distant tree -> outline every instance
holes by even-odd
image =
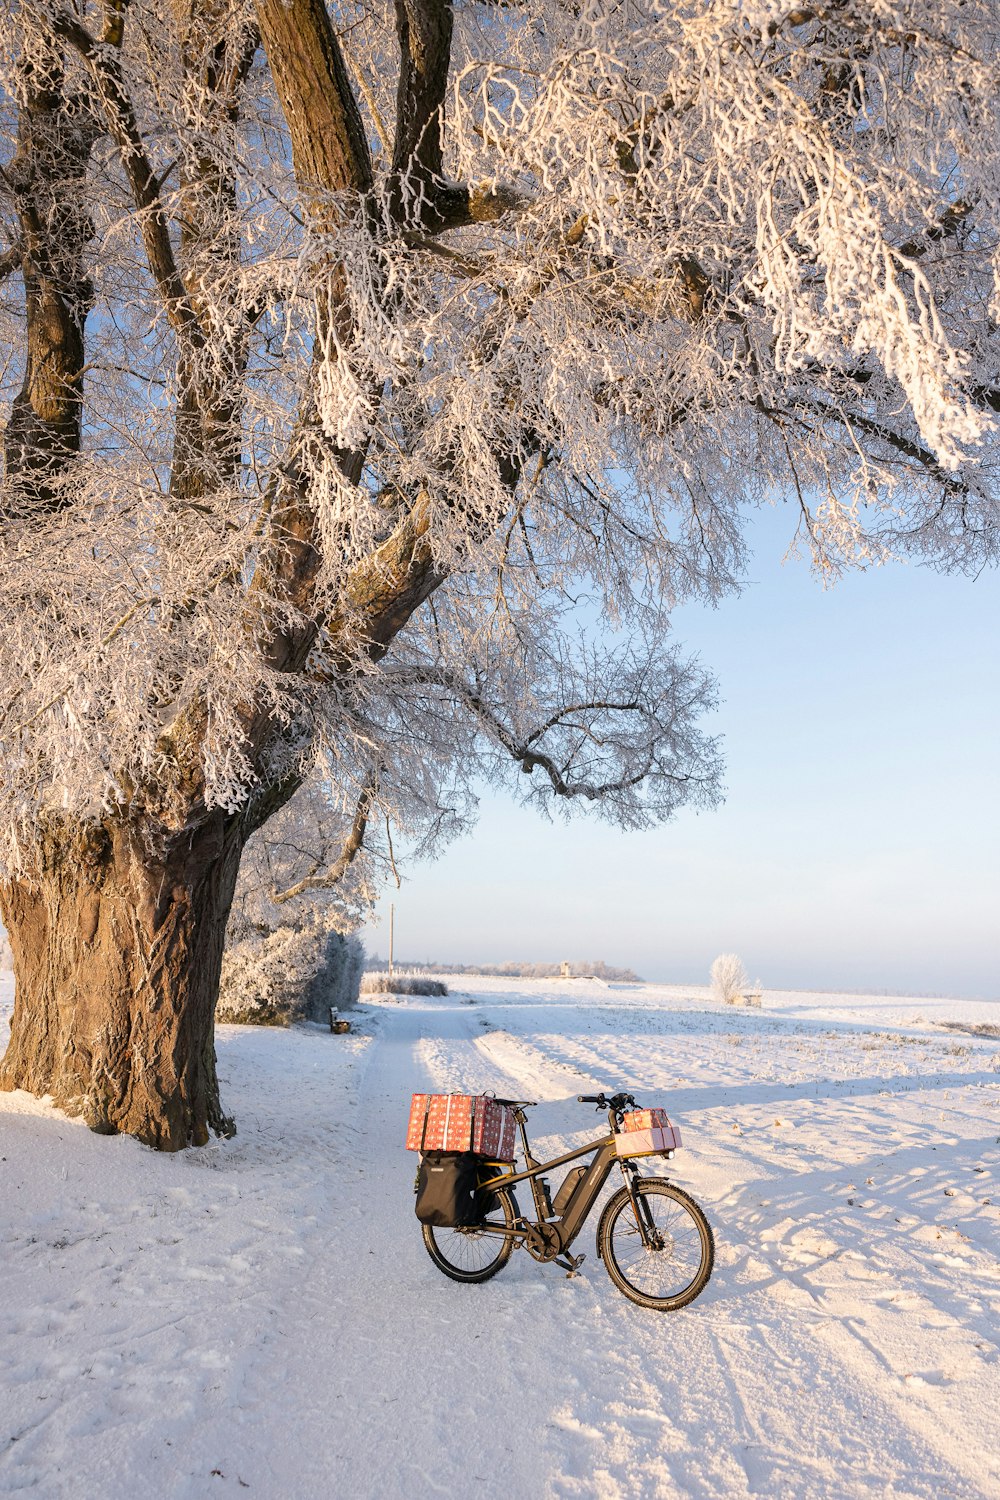
[[[330,875],[397,819],[432,844],[469,814],[471,777],[518,767],[522,794],[638,827],[719,797],[718,747],[696,727],[714,689],[668,638],[669,611],[684,597],[717,598],[741,578],[745,509],[790,492],[802,540],[826,574],[900,553],[975,572],[996,559],[998,38],[998,0],[785,4],[404,0],[366,7],[311,0],[12,0],[0,19],[2,387],[7,406],[0,562],[1,911],[12,942],[18,994],[0,1086],[47,1094],[91,1123],[172,1150],[232,1128],[219,1098],[211,1027],[225,930],[243,847],[318,766],[343,812]]]
[[[750,992],[750,982],[743,962],[737,954],[720,954],[711,965],[710,976],[713,993],[718,1000],[728,1004],[742,1004]]]
[[[425,962],[418,966],[423,973],[463,974],[484,976],[546,978],[560,976],[562,963],[526,962],[507,961],[500,964],[450,964],[439,962]],[[642,983],[641,978],[632,969],[611,967],[601,960],[572,962],[569,966],[573,976],[594,977],[610,982]],[[379,970],[386,966],[384,960],[374,956],[365,963],[368,970]]]

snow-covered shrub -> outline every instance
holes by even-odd
[[[343,934],[333,930],[327,930],[321,961],[306,992],[305,1005],[308,1018],[324,1022],[328,1020],[330,1008],[344,1009],[357,1003],[366,950],[356,934]]]
[[[447,985],[442,981],[422,977],[391,975],[381,972],[365,974],[361,982],[361,993],[380,993],[409,994],[429,996],[446,996],[448,992]]]
[[[228,943],[224,957],[216,1019],[221,1022],[286,1026],[298,1020],[327,1021],[330,1007],[342,1009],[356,1003],[365,950],[355,935],[343,935],[315,920],[299,926],[285,925],[274,929],[246,928]]]
[[[563,965],[557,962],[528,962],[506,961],[500,964],[476,963],[465,964],[455,963],[434,963],[423,965],[428,972],[506,977],[545,978],[561,977]],[[630,983],[643,983],[641,977],[632,968],[611,966],[602,960],[578,960],[569,962],[570,977],[595,978],[609,982]]]
[[[710,974],[711,984],[715,998],[725,1003],[734,1005],[747,1003],[760,1005],[759,989],[755,1000],[751,998],[750,982],[743,962],[735,953],[720,954],[711,965]]]
[[[8,936],[4,929],[0,926],[0,970],[11,970],[13,967],[12,953]]]
[[[300,790],[273,820],[255,833],[244,852],[228,928],[216,1020],[235,1023],[285,1026],[300,1020],[328,1021],[330,1008],[344,1009],[356,1003],[365,957],[364,948],[350,929],[358,924],[370,900],[361,863],[344,886],[346,869],[336,872],[338,842],[344,836],[326,789],[315,777]]]

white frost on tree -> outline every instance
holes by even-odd
[[[343,851],[343,822],[322,783],[314,777],[270,820],[252,836],[244,852],[227,929],[215,1021],[284,1026],[300,1019],[327,1023],[331,1008],[341,1010],[357,1002],[365,951],[353,930],[369,912],[377,889],[377,847],[373,840],[337,876],[336,859]]]
[[[331,1009],[342,1010],[354,1004],[358,997],[365,953],[357,936],[341,933],[314,919],[281,924],[272,928],[245,928],[231,935],[223,955],[216,1020],[228,1023],[286,1026],[296,1021],[328,1022]]]
[[[733,1005],[752,1003],[750,981],[742,959],[737,954],[727,953],[716,957],[710,968],[710,979],[714,997],[720,1002]]]
[[[6,423],[0,586],[1,909],[13,940],[19,999],[0,1083],[48,1093],[95,1124],[173,1148],[224,1128],[209,1036],[226,918],[242,847],[315,769],[333,785],[341,842],[322,874],[335,883],[370,836],[398,817],[430,843],[468,819],[473,775],[485,773],[545,807],[585,807],[637,828],[719,798],[718,747],[697,726],[714,693],[708,674],[669,639],[670,610],[686,597],[716,598],[740,582],[746,510],[791,495],[795,534],[825,575],[897,554],[974,573],[997,560],[995,416],[1000,407],[998,0],[895,0],[796,7],[731,0],[512,4],[407,0],[365,7],[310,0],[198,0],[181,10],[140,0],[21,0],[0,19],[3,152],[0,177],[0,330]]]

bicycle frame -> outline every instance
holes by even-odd
[[[636,1212],[637,1221],[644,1243],[648,1243],[648,1211],[638,1203],[632,1191],[632,1184],[639,1171],[631,1159],[618,1156],[616,1148],[616,1129],[613,1111],[609,1113],[610,1134],[540,1164],[532,1155],[526,1132],[526,1116],[520,1107],[512,1110],[519,1127],[527,1169],[519,1172],[508,1172],[480,1183],[481,1190],[513,1187],[517,1182],[530,1181],[538,1222],[558,1230],[559,1244],[551,1250],[552,1258],[567,1251],[581,1230],[616,1163],[620,1166]],[[547,1203],[545,1188],[537,1181],[544,1173],[574,1161],[591,1153],[596,1153],[563,1216],[553,1216]],[[534,1226],[520,1214],[513,1229],[488,1221],[476,1226],[477,1231],[512,1236],[520,1243],[526,1243]]]

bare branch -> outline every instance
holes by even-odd
[[[361,195],[370,191],[373,182],[371,158],[360,113],[347,73],[344,56],[323,0],[256,0],[261,37],[275,81],[289,133],[297,182],[317,226],[332,227],[338,218],[333,195],[348,192]]]
[[[79,20],[67,12],[60,12],[55,19],[55,32],[75,47],[90,68],[110,134],[116,142],[135,203],[149,267],[160,291],[168,319],[175,330],[197,347],[204,341],[196,312],[188,296],[177,266],[170,238],[168,217],[159,192],[160,184],[149,159],[125,85],[116,47],[95,40]]]
[[[359,796],[351,826],[337,859],[323,875],[318,874],[315,869],[308,875],[281,892],[272,892],[271,899],[276,905],[281,905],[308,891],[332,889],[342,881],[351,865],[362,849],[369,818],[376,794],[376,786],[374,780],[366,784]]]
[[[600,782],[572,776],[569,760],[560,766],[552,755],[539,747],[540,738],[557,726],[576,730],[581,744],[596,735],[583,721],[592,714],[596,717],[609,713],[634,713],[651,720],[648,708],[638,700],[617,702],[598,699],[565,707],[527,734],[517,734],[503,719],[497,710],[487,702],[481,690],[462,679],[457,673],[441,668],[394,669],[393,677],[400,686],[422,685],[439,688],[459,702],[473,715],[492,740],[529,776],[536,768],[544,771],[554,793],[562,799],[582,798],[588,801],[597,802],[634,789],[652,775],[679,785],[698,783],[708,785],[715,779],[711,771],[696,775],[686,771],[670,772],[665,770],[655,749],[655,740],[662,727],[656,723],[647,753],[640,754],[640,765],[626,774]]]

